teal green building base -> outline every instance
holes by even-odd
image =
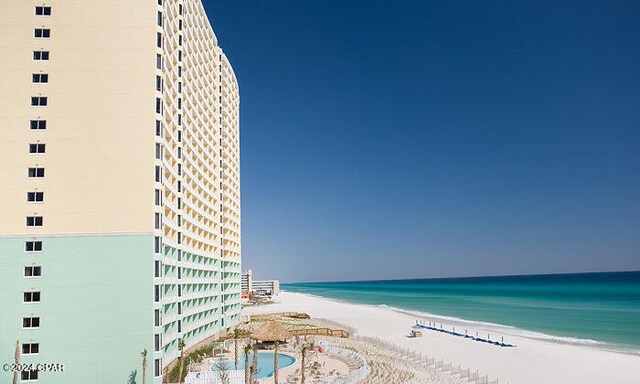
[[[161,378],[153,378],[154,360],[154,328],[153,294],[154,276],[153,235],[124,236],[89,236],[45,237],[36,239],[43,241],[43,252],[25,253],[25,242],[30,238],[0,238],[0,366],[13,363],[16,339],[23,343],[39,343],[39,354],[22,356],[21,363],[64,363],[64,372],[39,372],[38,383],[55,384],[128,384],[130,376],[135,374],[135,383],[142,383],[142,350],[148,350],[146,383],[161,383]],[[41,303],[23,303],[23,292],[41,291]],[[36,329],[23,328],[23,317],[40,316],[40,327]],[[42,266],[42,277],[24,278],[26,266]],[[0,369],[0,383],[10,383],[13,374]]]

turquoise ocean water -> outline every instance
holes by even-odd
[[[593,273],[434,279],[282,284],[282,290],[305,293],[336,299],[341,301],[384,306],[427,314],[514,327],[511,332],[563,342],[594,345],[640,353],[640,272],[619,272],[615,273]]]

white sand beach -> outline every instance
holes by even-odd
[[[246,314],[293,311],[305,312],[316,318],[322,318],[345,324],[357,330],[358,335],[378,337],[384,340],[429,356],[487,375],[490,380],[498,379],[500,383],[520,384],[561,383],[565,384],[580,383],[640,383],[640,355],[611,351],[592,346],[572,344],[516,335],[499,326],[466,324],[459,321],[444,321],[440,318],[419,317],[423,320],[441,323],[446,327],[455,326],[458,331],[468,329],[469,334],[491,335],[491,340],[500,340],[503,336],[505,342],[517,345],[512,348],[504,348],[463,338],[427,330],[421,338],[407,337],[418,316],[385,307],[351,304],[299,293],[281,292],[278,303],[244,309]]]

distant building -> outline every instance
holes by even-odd
[[[253,280],[252,270],[248,270],[243,273],[241,277],[242,298],[248,298],[250,294],[266,295],[270,296],[274,296],[279,294],[279,280]]]

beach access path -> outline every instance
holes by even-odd
[[[323,318],[342,323],[356,329],[359,335],[376,337],[423,354],[470,369],[489,376],[490,380],[499,379],[499,383],[523,384],[560,383],[565,384],[608,383],[623,384],[640,383],[640,355],[606,350],[598,347],[545,340],[515,335],[510,332],[503,332],[483,324],[473,324],[451,320],[445,321],[438,317],[420,316],[420,320],[431,321],[449,328],[455,326],[457,331],[468,329],[469,334],[491,335],[491,339],[500,340],[503,336],[505,342],[517,345],[510,349],[424,329],[422,338],[408,338],[409,333],[419,316],[386,307],[346,303],[301,293],[281,292],[278,303],[244,309],[246,314],[294,311],[307,313],[314,318]]]

